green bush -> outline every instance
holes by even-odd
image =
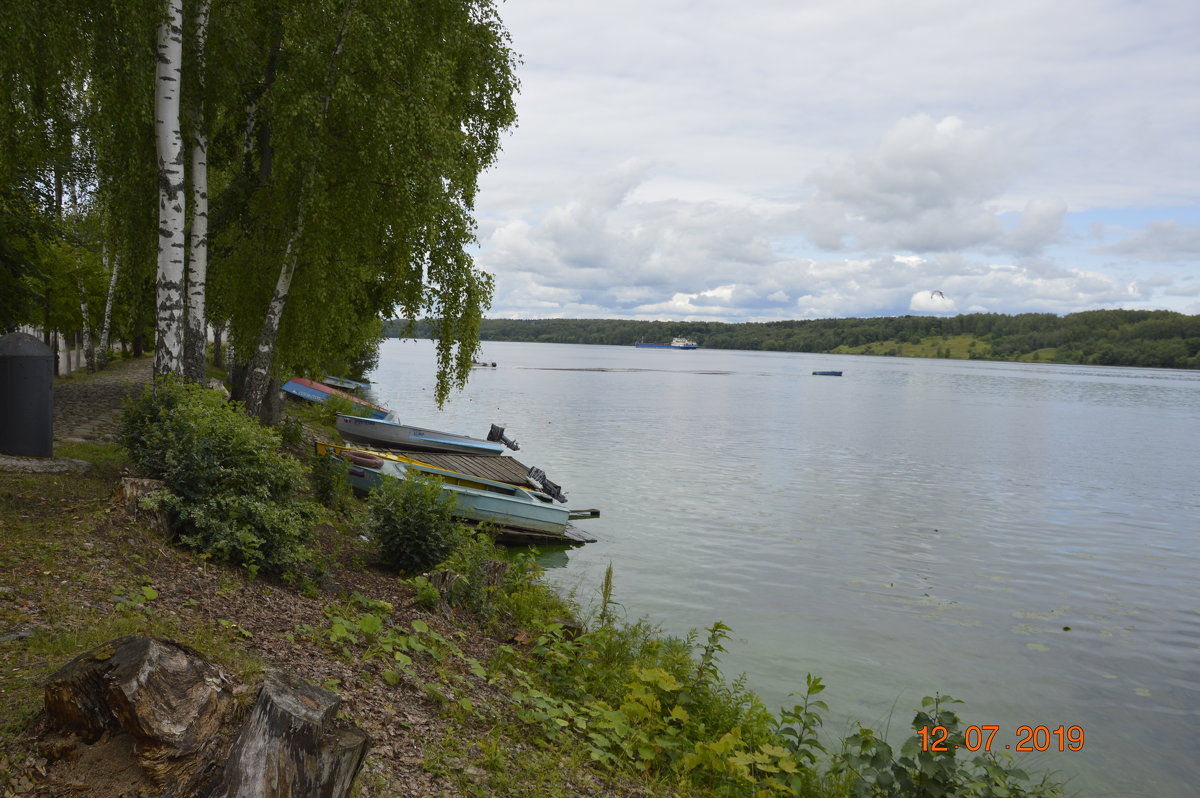
[[[403,480],[386,479],[369,494],[367,501],[368,508],[365,533],[377,543],[381,557],[386,564],[408,574],[424,572],[444,561],[453,551],[465,533],[453,517],[456,499],[442,488],[438,480],[410,471]]]
[[[317,501],[334,512],[348,513],[354,505],[352,488],[347,480],[348,465],[346,461],[327,453],[312,460],[311,478],[313,493]]]
[[[161,379],[127,408],[122,421],[122,442],[139,474],[165,481],[167,490],[154,497],[153,504],[167,511],[179,542],[220,559],[243,564],[254,570],[288,571],[311,559],[310,543],[315,506],[297,498],[296,491],[304,484],[305,470],[296,460],[281,453],[279,434],[244,415],[238,403],[227,403],[221,395],[204,387]]]

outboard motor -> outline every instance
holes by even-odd
[[[519,445],[514,441],[504,436],[505,428],[492,424],[486,440],[493,442],[501,442],[507,447],[512,450],[519,450]]]
[[[567,501],[566,497],[562,492],[561,487],[548,479],[544,471],[535,467],[530,467],[527,476],[528,480],[536,485],[541,491],[557,501],[563,503]]]

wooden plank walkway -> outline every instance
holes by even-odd
[[[461,454],[421,452],[396,452],[407,457],[443,469],[510,484],[527,485],[526,478],[530,468],[509,456],[496,456]]]

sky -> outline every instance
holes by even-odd
[[[1200,4],[1194,0],[1007,0],[1000,4],[945,0],[588,0],[508,0],[499,10],[521,60],[517,126],[506,138],[497,164],[483,176],[476,205],[479,244],[475,262],[496,278],[490,317],[747,321],[916,314],[1070,312],[1103,308],[1167,309],[1200,314]]]

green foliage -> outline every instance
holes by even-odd
[[[122,441],[136,470],[145,476],[163,480],[168,488],[149,497],[149,506],[166,510],[181,543],[221,559],[245,565],[253,570],[289,571],[311,560],[311,526],[315,507],[295,495],[304,480],[304,468],[295,460],[279,452],[279,434],[244,416],[235,403],[226,403],[220,394],[202,387],[161,379],[127,407],[122,422]]]
[[[337,395],[331,395],[327,400],[317,405],[318,415],[323,421],[331,425],[335,424],[337,414],[359,417],[370,417],[374,409]]]
[[[364,532],[377,543],[383,562],[407,574],[421,573],[444,561],[458,545],[464,534],[461,526],[454,520],[455,500],[452,494],[442,489],[440,481],[412,471],[401,480],[386,478],[368,495],[367,505],[368,509]]]
[[[313,458],[311,468],[311,480],[314,496],[319,503],[336,512],[347,513],[353,508],[353,491],[347,480],[348,466],[347,461],[329,454]]]
[[[918,736],[908,737],[898,758],[889,744],[864,727],[843,741],[843,750],[833,758],[832,771],[851,775],[851,794],[859,798],[998,798],[1056,798],[1063,795],[1061,786],[1044,779],[1038,784],[1027,786],[1029,778],[1025,772],[991,754],[978,755],[967,761],[958,759],[958,750],[966,748],[959,717],[944,705],[962,703],[948,696],[926,697],[912,724],[913,731],[941,726],[948,734],[941,751],[931,744],[925,751]]]
[[[780,710],[778,732],[786,741],[787,747],[791,750],[797,761],[813,765],[818,761],[818,752],[827,753],[824,747],[818,740],[817,729],[824,723],[820,713],[829,710],[826,703],[813,697],[824,691],[825,687],[820,677],[806,674],[806,691],[802,694],[792,692],[792,696],[801,695],[804,700],[802,704],[794,705],[790,710],[785,708]]]

